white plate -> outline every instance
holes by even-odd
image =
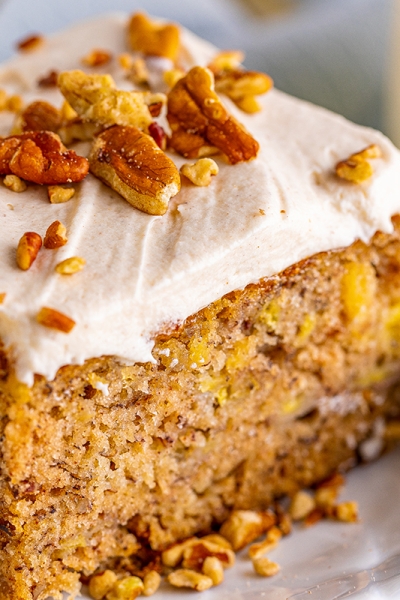
[[[235,567],[225,573],[226,579],[221,586],[201,594],[201,600],[336,600],[350,597],[355,600],[387,600],[400,598],[400,448],[393,453],[372,464],[357,468],[348,475],[346,487],[341,499],[351,499],[359,501],[361,521],[357,524],[350,524],[325,521],[307,529],[299,527],[270,554],[270,558],[281,565],[281,573],[270,579],[258,577],[253,573],[251,564],[244,551],[238,558]],[[193,600],[198,594],[177,590],[165,584],[155,596],[155,600],[171,600],[177,597],[181,600]],[[78,600],[89,600],[88,596],[84,595]]]

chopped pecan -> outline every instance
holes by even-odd
[[[27,37],[17,43],[17,49],[24,52],[28,52],[36,50],[44,43],[44,39],[41,35],[35,34]]]
[[[250,113],[259,111],[259,106],[254,97],[268,92],[273,86],[273,80],[267,75],[263,73],[252,71],[237,70],[226,73],[216,74],[215,79],[215,90],[219,93],[224,93],[230,98],[243,110]]]
[[[180,45],[180,31],[177,25],[169,23],[165,24],[155,22],[148,18],[146,14],[142,13],[136,13],[131,17],[128,28],[128,40],[131,48],[135,51],[139,51],[146,55],[167,57],[174,62],[177,57]]]
[[[44,240],[44,247],[48,249],[56,249],[63,246],[67,243],[66,229],[64,225],[60,221],[56,220],[49,226],[46,232]]]
[[[0,293],[0,303],[1,305],[4,301],[6,297],[6,293],[5,292],[1,292],[3,293]]]
[[[168,582],[175,587],[179,587],[190,588],[194,589],[198,591],[203,591],[212,587],[213,585],[213,580],[208,576],[189,569],[179,569],[169,574],[167,578]]]
[[[133,127],[114,126],[101,133],[94,142],[89,158],[91,172],[115,190],[134,206],[140,210],[149,214],[164,214],[168,207],[169,199],[178,193],[180,186],[180,180],[179,173],[174,163],[158,147],[154,140],[148,135]]]
[[[40,249],[42,245],[42,239],[40,235],[34,232],[26,232],[20,239],[18,245],[16,258],[18,267],[23,270],[28,270],[31,266],[35,260]]]
[[[382,153],[381,149],[377,144],[372,144],[360,151],[351,155],[347,160],[337,162],[335,169],[337,176],[350,182],[357,184],[362,183],[370,178],[374,172],[373,168],[369,161],[371,159],[382,158]]]
[[[261,557],[253,559],[253,566],[255,571],[258,575],[266,577],[270,577],[276,575],[280,570],[280,566],[266,557]]]
[[[75,256],[66,259],[57,264],[55,268],[56,272],[63,275],[71,275],[77,272],[81,271],[86,263],[85,259]]]
[[[120,125],[134,126],[146,130],[153,119],[149,107],[153,104],[165,103],[165,95],[148,92],[126,91],[115,89],[115,83],[110,75],[88,75],[78,70],[61,73],[58,79],[59,88],[69,103],[80,116],[87,120],[103,126]]]
[[[27,106],[19,116],[13,130],[13,133],[20,133],[30,131],[45,131],[57,132],[61,125],[62,121],[61,112],[56,108],[50,104],[44,101],[35,101]]]
[[[54,309],[47,307],[42,307],[36,317],[37,322],[46,327],[58,330],[65,333],[69,333],[75,325],[75,321],[66,315]]]
[[[186,163],[180,168],[180,172],[191,181],[194,185],[203,187],[210,185],[212,176],[218,175],[219,169],[217,164],[212,158],[201,158],[193,164]]]
[[[142,594],[147,597],[152,596],[157,591],[160,586],[161,581],[161,577],[159,573],[155,570],[151,570],[147,572],[143,579],[144,588]]]
[[[95,67],[104,65],[110,62],[112,57],[111,53],[105,50],[99,49],[95,49],[90,52],[82,59],[82,63],[90,67]]]
[[[217,54],[209,64],[208,67],[214,74],[214,75],[232,71],[239,69],[241,64],[244,60],[245,56],[243,52],[239,50],[230,50],[226,51],[222,51]]]
[[[335,513],[336,518],[340,521],[347,522],[358,522],[358,503],[355,501],[345,501],[338,504],[335,508]]]
[[[48,195],[50,203],[55,204],[64,203],[70,200],[74,196],[75,192],[75,188],[64,188],[60,186],[48,186]]]
[[[269,529],[276,523],[276,516],[270,511],[261,512],[245,510],[235,510],[223,524],[220,531],[221,535],[227,538],[235,551],[239,550],[243,548]]]
[[[209,541],[201,539],[197,542],[192,544],[185,548],[183,554],[183,567],[196,570],[201,570],[206,557],[213,556],[217,558],[225,568],[233,566],[235,559],[234,551]]]
[[[14,174],[28,181],[44,185],[53,185],[80,181],[88,174],[88,162],[86,158],[79,156],[74,152],[65,148],[56,134],[46,131],[24,133],[0,140],[0,175]]]
[[[3,181],[3,184],[9,189],[14,192],[19,193],[24,192],[27,188],[27,186],[25,182],[21,179],[15,175],[6,175]]]
[[[171,127],[172,134],[170,144],[173,148],[185,157],[196,158],[202,154],[202,148],[208,144],[216,147],[228,157],[229,162],[233,164],[254,159],[258,152],[259,144],[236,119],[229,114],[214,90],[214,79],[210,70],[200,67],[193,67],[188,74],[177,82],[168,95],[168,112],[167,117]]]
[[[91,596],[94,600],[102,600],[106,595],[113,587],[117,580],[117,575],[113,571],[109,570],[102,571],[104,572],[97,573],[90,578],[89,585],[89,592]]]
[[[312,511],[316,508],[316,503],[315,498],[308,493],[300,489],[293,497],[289,508],[289,512],[292,519],[296,521],[304,519]]]
[[[224,577],[223,567],[221,561],[217,557],[213,556],[208,556],[204,561],[202,568],[203,574],[211,578],[214,586],[220,585],[223,581]]]
[[[56,87],[57,85],[58,73],[56,70],[52,70],[48,72],[48,74],[43,76],[38,79],[37,83],[39,87],[46,88]]]

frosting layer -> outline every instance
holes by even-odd
[[[382,134],[357,126],[337,115],[274,90],[262,99],[263,111],[247,116],[225,98],[228,110],[247,127],[260,144],[260,154],[253,162],[231,166],[217,157],[220,171],[209,187],[199,188],[185,182],[164,216],[156,217],[141,213],[90,174],[78,187],[74,198],[65,204],[50,205],[45,187],[31,185],[20,195],[0,187],[0,293],[7,293],[0,310],[0,337],[12,350],[19,379],[31,385],[34,372],[52,379],[60,366],[104,354],[115,355],[129,361],[152,361],[152,334],[165,324],[182,320],[228,292],[277,273],[292,264],[315,253],[346,246],[358,239],[368,242],[376,231],[392,232],[391,216],[400,211],[400,154]],[[24,95],[25,102],[43,98],[59,106],[63,100],[57,91],[44,91],[37,87],[37,79],[55,68],[59,71],[81,67],[81,57],[100,44],[115,55],[125,51],[125,16],[113,15],[80,25],[48,40],[42,50],[11,60],[0,69],[0,87]],[[16,267],[15,250],[19,239],[26,230],[43,234],[55,219],[67,227],[68,243],[58,250],[42,250],[30,270],[24,273]],[[384,157],[374,161],[375,174],[367,184],[355,185],[339,180],[332,171],[336,162],[373,143],[380,144]],[[69,335],[38,325],[36,315],[43,305],[62,311],[77,322]],[[183,34],[185,64],[206,64],[217,50],[188,32]],[[73,255],[86,259],[86,269],[70,277],[57,275],[55,264]],[[120,87],[131,89],[116,63],[109,71]],[[11,116],[0,112],[0,136],[9,132]],[[178,167],[186,160],[172,155]]]

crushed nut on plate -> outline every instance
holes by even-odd
[[[253,559],[253,566],[255,571],[258,575],[266,577],[270,577],[276,575],[280,571],[280,567],[277,563],[272,561],[266,557],[259,558]]]
[[[234,510],[221,527],[220,534],[230,542],[234,551],[237,551],[243,548],[248,544],[252,542],[274,525],[276,521],[276,516],[270,511],[261,512],[245,510]]]
[[[143,579],[143,583],[144,587],[142,594],[147,597],[153,595],[158,589],[160,585],[161,581],[161,577],[159,573],[154,570],[150,570],[152,571],[147,572]]]
[[[134,127],[115,126],[106,130],[97,137],[93,145],[89,158],[91,172],[116,191],[135,207],[144,212],[155,215],[161,215],[166,212],[170,198],[178,193],[180,186],[180,180],[179,173],[174,163],[157,145],[153,138]]]
[[[189,569],[179,569],[169,574],[167,578],[168,582],[175,587],[191,588],[201,592],[210,588],[214,585],[212,579],[208,576]]]
[[[42,239],[40,235],[35,232],[26,232],[20,239],[18,244],[16,258],[18,267],[22,270],[29,270],[34,261],[35,261],[39,251],[42,246]]]
[[[49,328],[58,330],[64,333],[68,333],[72,330],[75,325],[75,321],[66,315],[56,310],[49,307],[42,307],[37,315],[36,319],[38,323],[44,326]]]

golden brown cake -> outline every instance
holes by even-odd
[[[240,70],[232,59],[175,26],[156,25],[137,15],[130,22],[129,49],[124,38],[126,18],[109,16],[43,42],[49,47],[13,60],[0,71],[0,85],[16,93],[24,90],[24,106],[16,120],[1,112],[0,166],[6,186],[0,192],[2,216],[0,295],[0,583],[2,600],[41,600],[79,592],[82,579],[110,567],[120,573],[136,573],[146,556],[154,569],[160,565],[159,552],[195,534],[208,533],[225,521],[233,509],[267,510],[275,500],[381,454],[390,444],[384,428],[400,416],[398,381],[400,353],[400,158],[398,152],[384,136],[272,90],[270,79]],[[167,35],[166,54],[157,57],[144,45],[154,33]],[[130,92],[140,64],[146,73],[147,91]],[[57,67],[59,87],[69,103],[61,111],[38,102],[61,106],[61,95],[48,73]],[[175,169],[207,152],[213,159],[183,170],[182,181]],[[234,84],[246,76],[257,87],[238,92]],[[33,147],[47,166],[38,171],[30,159]],[[107,39],[109,46],[92,54],[93,39]],[[76,72],[83,56],[90,76]],[[258,106],[255,96],[260,87],[267,93]],[[199,112],[199,123],[190,127],[189,119]],[[157,182],[145,188],[141,175]],[[60,179],[60,154],[67,180]],[[165,132],[169,133],[169,152],[165,152]],[[214,78],[224,104],[214,92]],[[50,87],[40,84],[46,72]]]

